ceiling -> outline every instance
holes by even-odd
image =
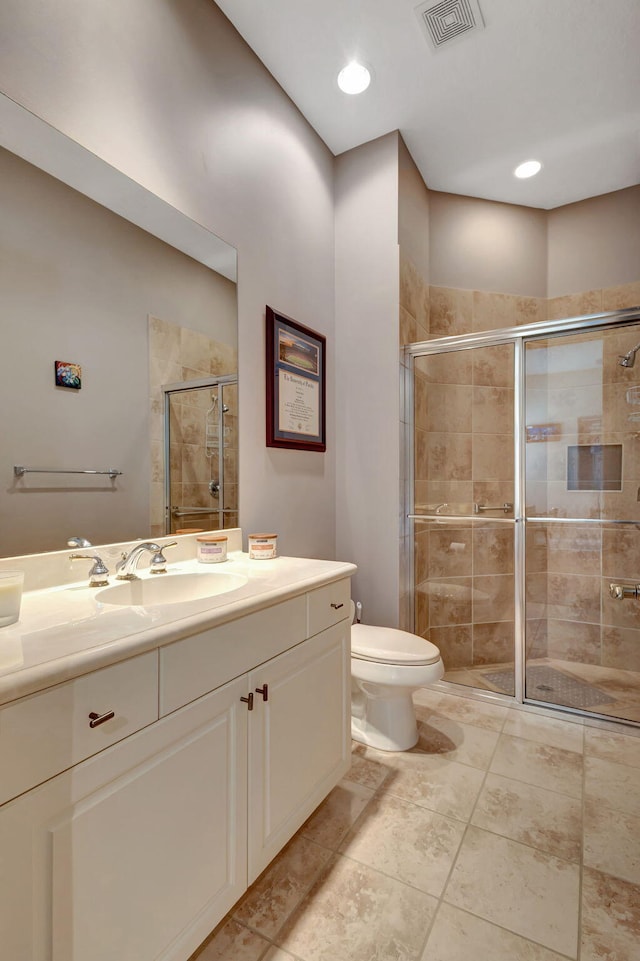
[[[399,129],[429,189],[548,209],[640,183],[640,0],[479,0],[485,28],[470,31],[436,49],[430,44],[414,12],[417,0],[215,0],[220,7],[335,155],[394,130]],[[337,88],[336,74],[353,57],[373,68],[373,83],[363,95],[347,96]],[[534,158],[543,162],[542,173],[529,180],[516,180],[512,171],[520,162]]]

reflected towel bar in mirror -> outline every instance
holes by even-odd
[[[122,471],[112,468],[105,470],[62,469],[52,468],[39,468],[16,465],[14,468],[14,476],[21,477],[27,473],[45,473],[107,475],[113,480],[118,476],[122,475]]]
[[[194,514],[202,514],[237,513],[236,509],[221,509],[216,507],[208,508],[191,508],[175,506],[171,508],[171,514],[175,517]]]

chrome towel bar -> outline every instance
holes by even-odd
[[[621,600],[627,597],[640,598],[640,584],[630,585],[611,583],[609,586],[609,590],[610,596],[614,599]]]
[[[42,473],[73,474],[106,475],[113,479],[118,476],[122,475],[122,471],[112,468],[105,470],[62,469],[52,468],[44,468],[28,467],[17,464],[14,468],[14,476],[21,477],[27,473]]]
[[[208,514],[231,513],[236,513],[236,509],[221,509],[217,507],[207,508],[191,508],[174,506],[171,509],[172,516],[176,517],[194,514]]]

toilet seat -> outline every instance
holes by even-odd
[[[399,666],[424,666],[437,663],[440,659],[440,653],[437,647],[425,639],[414,634],[396,629],[362,624],[353,624],[351,628],[351,656],[359,660]]]

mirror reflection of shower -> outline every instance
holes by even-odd
[[[166,421],[165,464],[166,492],[165,503],[166,533],[220,529],[237,526],[238,520],[237,489],[237,382],[235,375],[223,376],[165,387]]]
[[[639,343],[624,355],[619,355],[618,360],[619,366],[626,368],[634,368],[636,354],[640,347],[640,343]]]

